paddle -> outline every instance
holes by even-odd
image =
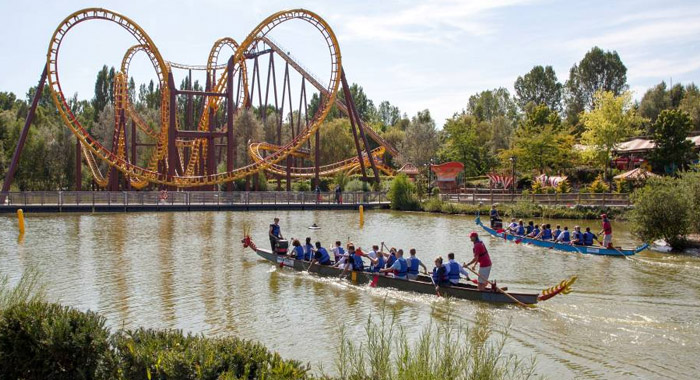
[[[439,288],[435,282],[432,275],[428,276],[430,277],[431,281],[435,288],[437,296],[440,297],[442,297],[438,289]]]
[[[471,267],[466,266],[467,269],[476,275],[480,278],[488,283],[494,288],[511,299],[512,300],[519,305],[525,307],[534,308],[535,306],[536,305],[530,304],[525,304],[505,291],[498,287],[487,279],[482,276],[477,272],[470,268]]]

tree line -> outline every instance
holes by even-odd
[[[617,52],[594,47],[569,70],[568,77],[562,84],[551,66],[538,65],[515,79],[513,95],[504,87],[482,91],[466,98],[465,107],[457,111],[439,129],[428,108],[409,116],[387,100],[376,105],[359,84],[352,84],[350,91],[361,118],[401,152],[401,158],[385,157],[397,167],[409,162],[421,167],[431,162],[458,161],[465,164],[465,177],[476,177],[495,171],[508,172],[514,159],[519,177],[524,178],[540,173],[568,175],[583,182],[590,181],[597,173],[610,178],[610,161],[616,145],[632,136],[647,136],[658,144],[651,157],[654,170],[664,171],[681,169],[697,155],[685,137],[693,131],[700,131],[700,89],[693,83],[686,85],[661,83],[647,90],[640,101],[633,102],[627,81],[627,69]],[[74,188],[75,140],[59,118],[48,92],[44,90],[13,187],[22,190],[53,190]],[[111,147],[114,114],[113,103],[114,68],[104,67],[97,74],[93,99],[79,100],[76,93],[69,101],[72,111],[99,141]],[[244,138],[239,139],[237,163],[249,163],[245,145],[247,141],[287,142],[295,135],[291,122],[299,117],[298,113],[285,115],[278,141],[278,116],[273,106],[253,110],[236,122],[236,129]],[[4,176],[36,87],[30,88],[24,100],[11,93],[0,92],[0,172]],[[323,165],[356,156],[349,120],[334,106],[320,131],[321,145],[320,160]],[[160,83],[136,84],[132,77],[127,86],[134,106],[145,122],[156,128],[160,122]],[[185,125],[185,97],[177,100],[180,125]],[[320,102],[318,94],[313,94],[307,112],[312,116]],[[148,147],[139,147],[139,164],[144,165],[150,152]],[[203,90],[199,82],[190,83],[185,78],[179,87]],[[91,185],[90,173],[84,168],[83,186]],[[201,109],[201,98],[194,97],[194,111]],[[223,113],[214,116],[223,124]]]

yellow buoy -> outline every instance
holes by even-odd
[[[22,209],[18,209],[17,212],[18,219],[18,223],[19,231],[20,235],[23,235],[25,231],[25,227],[23,211]]]
[[[363,205],[360,205],[359,208],[360,222],[360,226],[362,226],[364,222],[364,215],[363,211],[364,211]]]

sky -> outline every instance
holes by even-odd
[[[62,20],[78,9],[97,6],[114,10],[132,19],[150,35],[166,60],[190,64],[204,64],[214,41],[226,35],[240,41],[264,18],[277,11],[295,8],[311,9],[327,21],[338,39],[348,81],[358,83],[376,104],[386,99],[410,117],[420,110],[429,109],[439,128],[447,118],[464,109],[470,96],[484,90],[505,87],[513,94],[513,82],[537,65],[552,65],[562,84],[568,77],[569,69],[594,46],[617,52],[626,66],[628,83],[635,99],[641,99],[646,89],[662,81],[685,84],[700,81],[700,1],[609,1],[501,0],[477,1],[468,0],[380,1],[175,1],[129,0],[96,2],[74,1],[43,1],[25,2],[0,0],[4,31],[0,40],[0,91],[10,91],[24,97],[28,88],[36,85],[45,60],[49,39]],[[84,23],[72,30],[62,46],[59,68],[64,93],[84,99],[92,98],[96,72],[104,64],[118,67],[125,50],[135,42],[125,31],[106,23]],[[290,26],[275,35],[306,66],[316,73],[326,70],[327,53],[310,31]],[[155,78],[145,59],[134,63],[133,76],[142,82]]]

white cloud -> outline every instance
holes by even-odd
[[[392,14],[385,13],[365,16],[346,17],[344,34],[346,38],[359,39],[394,41],[403,41],[427,43],[439,43],[446,40],[454,40],[459,34],[483,35],[495,32],[493,24],[485,22],[490,18],[489,11],[533,2],[530,0],[496,0],[486,1],[472,0],[468,1],[450,0],[429,0],[408,7]]]

